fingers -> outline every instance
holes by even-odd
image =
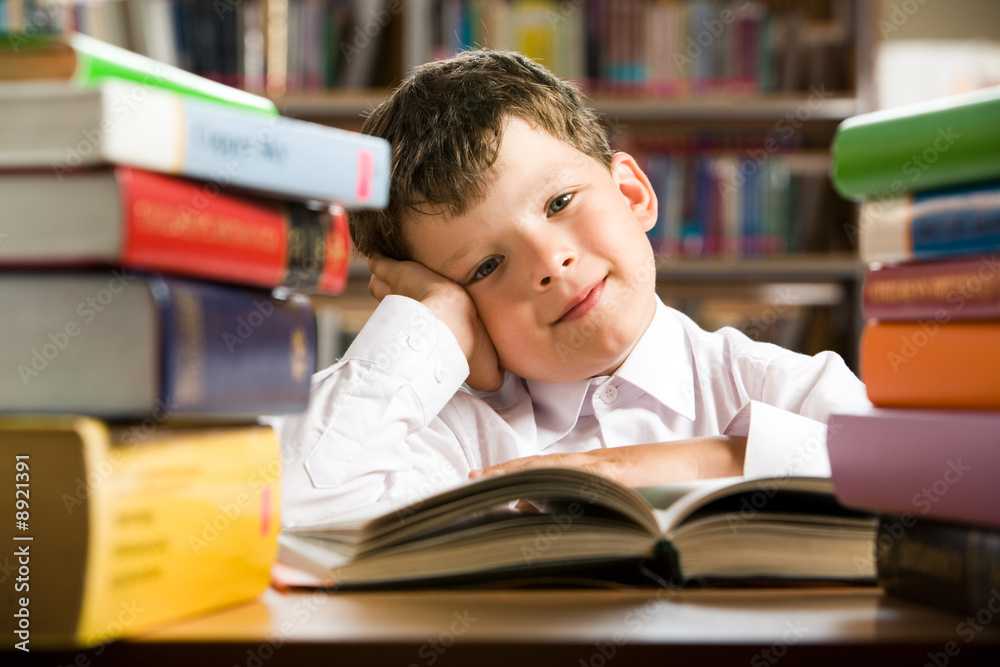
[[[572,453],[568,454],[555,454],[526,457],[515,459],[479,470],[470,471],[469,477],[473,478],[504,474],[527,469],[549,467],[572,467],[583,464],[580,454]]]

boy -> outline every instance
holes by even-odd
[[[657,200],[648,180],[631,155],[611,152],[601,126],[572,87],[526,57],[506,52],[475,51],[423,66],[366,119],[364,132],[389,139],[393,150],[389,208],[351,213],[352,238],[373,272],[368,289],[380,304],[341,362],[315,375],[310,411],[287,419],[282,427],[285,464],[285,524],[317,520],[374,502],[411,503],[468,478],[542,465],[582,467],[634,486],[695,478],[747,474],[828,474],[824,423],[832,410],[868,404],[863,386],[833,352],[810,357],[752,341],[732,328],[709,334],[656,298],[654,255],[645,234],[657,220]]]

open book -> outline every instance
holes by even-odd
[[[370,507],[332,523],[286,528],[279,536],[279,561],[339,588],[366,588],[614,582],[618,584],[673,586],[718,583],[816,582],[873,583],[876,575],[874,553],[877,520],[874,516],[842,507],[836,500],[830,479],[804,477],[728,478],[633,489],[576,469],[531,469],[481,479],[389,512]]]

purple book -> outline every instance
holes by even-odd
[[[873,409],[869,412],[836,414],[830,417],[827,444],[836,496],[845,506],[887,514],[902,515],[984,526],[1000,527],[1000,485],[997,481],[1000,470],[1000,412],[903,409]]]

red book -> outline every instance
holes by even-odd
[[[994,253],[941,261],[918,261],[889,266],[869,268],[863,287],[863,306],[866,317],[882,320],[919,320],[930,319],[938,321],[987,319],[1000,319],[1000,263]]]
[[[1000,412],[893,409],[874,409],[868,412],[833,414],[828,423],[827,447],[837,499],[846,506],[873,512],[1000,527],[1000,484],[996,484],[996,474],[1000,467],[1000,449],[996,440],[1000,429]]]
[[[336,295],[344,290],[349,264],[350,244],[345,211],[336,206],[314,210],[301,204],[228,193],[216,184],[199,182],[125,166],[81,170],[59,176],[51,171],[0,172],[0,197],[8,223],[0,243],[0,268],[115,266],[260,287],[288,287],[300,292]]]

